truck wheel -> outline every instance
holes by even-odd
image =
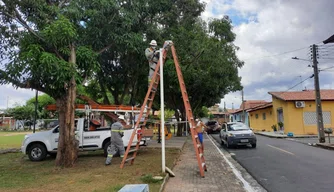
[[[106,158],[108,154],[108,150],[110,153],[111,149],[111,145],[110,147],[111,143],[109,140],[104,146],[104,155]]]
[[[36,143],[31,146],[30,147],[28,150],[28,156],[31,161],[41,161],[45,159],[47,155],[47,151],[44,145]]]
[[[104,146],[104,156],[107,157],[109,151],[110,154],[111,152],[111,143],[109,140]],[[116,156],[120,156],[118,150],[115,155],[114,153],[114,158]],[[126,151],[126,148],[125,149]]]

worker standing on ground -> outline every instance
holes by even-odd
[[[197,119],[195,120],[197,123],[196,128],[197,134],[198,132],[198,137],[201,144],[201,147],[204,154],[203,136],[204,128],[208,128],[207,127],[201,120]]]
[[[149,63],[149,71],[148,82],[148,86],[149,86],[155,70],[157,64],[159,60],[159,52],[156,51],[157,46],[157,42],[154,40],[152,40],[149,45],[151,46],[145,50],[145,55]]]
[[[123,115],[120,115],[117,120],[117,122],[113,123],[111,126],[111,147],[109,152],[108,150],[108,155],[106,160],[105,165],[110,165],[111,163],[112,158],[117,152],[118,151],[120,155],[121,159],[122,158],[124,157],[125,149],[122,138],[124,135],[123,125],[122,125],[120,121],[123,120],[125,120]]]

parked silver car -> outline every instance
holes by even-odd
[[[220,132],[221,143],[222,145],[226,144],[226,147],[229,148],[235,146],[243,145],[247,145],[251,144],[252,148],[256,148],[256,144],[257,140],[255,135],[251,129],[246,125],[242,123],[238,122],[230,122],[228,123],[224,123]]]

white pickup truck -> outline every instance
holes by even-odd
[[[47,131],[38,132],[33,134],[26,135],[22,144],[21,149],[22,153],[28,154],[30,161],[41,161],[45,159],[47,155],[55,156],[57,152],[59,133],[59,126],[57,126]],[[101,127],[93,131],[89,131],[87,120],[82,118],[80,119],[76,119],[75,124],[76,129],[75,134],[76,134],[76,138],[79,142],[79,151],[93,151],[102,149],[104,150],[104,154],[106,157],[110,148],[110,135],[111,137],[110,127]],[[128,144],[134,128],[130,129],[124,129],[124,136],[122,137],[125,148]],[[140,145],[146,145],[148,140],[151,138],[143,136]],[[137,142],[137,137],[135,137],[131,146],[135,146]]]

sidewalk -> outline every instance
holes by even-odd
[[[317,138],[317,135],[295,135],[292,137],[286,136],[288,135],[281,134],[277,132],[255,132],[255,134],[256,134],[269,137],[274,138]]]
[[[167,140],[165,140],[165,147],[168,148],[176,148],[181,150],[183,147],[187,139],[185,136],[181,137],[172,136],[171,139]],[[147,147],[150,148],[161,148],[161,143],[159,143],[157,142],[157,138],[152,138],[148,143]]]
[[[204,135],[204,158],[205,156],[208,171],[205,174],[205,178],[202,178],[199,173],[199,169],[193,144],[191,138],[189,137],[186,142],[182,152],[180,158],[173,169],[176,176],[171,178],[170,176],[164,188],[163,192],[208,192],[206,191],[215,192],[241,192],[245,191],[241,182],[237,179],[232,170],[223,157],[214,145],[209,139],[207,135]]]

